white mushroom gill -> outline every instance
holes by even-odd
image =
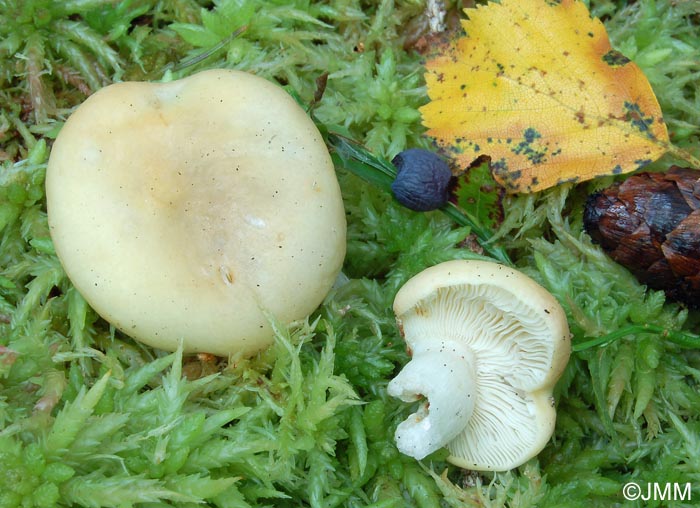
[[[436,341],[440,346],[436,349],[422,350],[414,354],[412,359],[388,385],[388,393],[406,402],[411,402],[425,398],[419,409],[398,426],[395,435],[397,446],[402,453],[420,459],[441,448],[463,432],[474,410],[475,386],[473,359],[469,350],[458,343],[446,341],[442,342]]]
[[[444,446],[451,452],[448,461],[468,469],[504,471],[518,466],[538,453],[551,437],[556,417],[551,391],[564,368],[570,352],[569,332],[564,311],[552,295],[524,274],[505,266],[483,261],[450,261],[428,268],[408,281],[397,294],[394,303],[396,317],[412,358],[388,387],[389,394],[412,402],[423,396],[427,399],[418,412],[399,425],[395,434],[397,445],[402,452],[419,459]]]

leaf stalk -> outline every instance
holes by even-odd
[[[696,169],[700,169],[700,160],[688,151],[669,143],[668,149],[668,153],[673,156],[686,162]]]
[[[700,348],[700,336],[678,330],[671,330],[658,325],[646,324],[641,325],[632,325],[621,328],[603,336],[595,338],[573,345],[571,349],[575,352],[581,352],[597,346],[606,345],[625,337],[642,333],[655,334],[683,348],[693,349]]]

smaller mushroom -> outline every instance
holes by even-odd
[[[401,152],[393,158],[392,163],[397,168],[397,176],[391,186],[392,192],[399,203],[408,208],[415,211],[428,211],[437,209],[443,206],[448,202],[449,194],[449,187],[452,177],[451,171],[447,163],[435,153],[424,149],[413,148]]]
[[[394,313],[413,358],[388,385],[388,393],[406,402],[424,401],[417,411],[398,426],[395,437],[398,448],[404,454],[421,459],[446,445],[450,453],[448,461],[465,469],[503,471],[518,467],[541,451],[553,433],[556,415],[552,389],[566,366],[570,353],[570,334],[564,311],[555,298],[535,281],[517,270],[493,262],[456,260],[430,267],[408,281],[399,291],[394,302]]]

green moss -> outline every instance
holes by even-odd
[[[491,241],[559,298],[566,309],[576,345],[624,331],[623,337],[576,351],[556,391],[559,416],[555,438],[539,456],[517,470],[500,474],[469,474],[446,464],[441,451],[420,464],[398,453],[391,434],[410,408],[386,396],[385,385],[407,358],[390,306],[397,288],[413,274],[442,260],[473,257],[471,230],[438,213],[419,214],[400,208],[391,198],[338,167],[348,218],[347,284],[336,288],[310,321],[276,328],[276,345],[254,359],[235,359],[229,364],[159,352],[137,344],[99,318],[68,282],[54,253],[48,233],[43,187],[48,150],[63,118],[93,90],[118,79],[173,79],[213,66],[249,70],[284,85],[305,105],[313,101],[317,78],[327,73],[326,93],[312,111],[319,123],[345,133],[384,159],[409,146],[425,146],[417,108],[426,101],[420,55],[408,48],[425,21],[423,2],[339,0],[323,2],[242,0],[0,1],[0,372],[0,506],[324,506],[495,507],[614,506],[622,503],[621,488],[627,482],[692,482],[697,493],[700,452],[696,437],[700,427],[700,352],[680,347],[643,328],[645,322],[682,333],[696,332],[698,316],[645,289],[581,234],[581,205],[592,185],[569,186],[532,196],[504,199],[504,221]],[[616,49],[642,66],[656,92],[676,143],[695,144],[699,122],[697,57],[700,41],[695,2],[591,2],[594,13],[603,16]]]
[[[0,141],[4,146],[0,151],[0,160],[15,159],[26,156],[25,148],[31,148],[36,136],[50,130],[53,123],[65,115],[65,109],[72,107],[103,86],[132,73],[131,67],[143,65],[144,38],[150,35],[148,49],[158,51],[160,59],[167,45],[159,26],[180,16],[190,19],[195,5],[194,0],[180,0],[176,2],[162,2],[169,7],[163,8],[157,0],[129,0],[118,2],[107,0],[79,0],[71,1],[41,0],[1,0],[0,8],[0,119],[7,127],[0,130]],[[176,43],[171,36],[169,41],[171,45]],[[140,24],[149,21],[151,26]]]

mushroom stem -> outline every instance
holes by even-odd
[[[413,402],[423,398],[427,399],[420,407],[418,411],[412,414],[397,427],[395,435],[397,446],[401,452],[419,460],[449,443],[465,429],[473,411],[476,394],[475,383],[475,371],[472,353],[459,343],[448,341],[439,341],[440,348],[414,351],[413,357],[393,380],[388,385],[388,394],[407,402]]]

